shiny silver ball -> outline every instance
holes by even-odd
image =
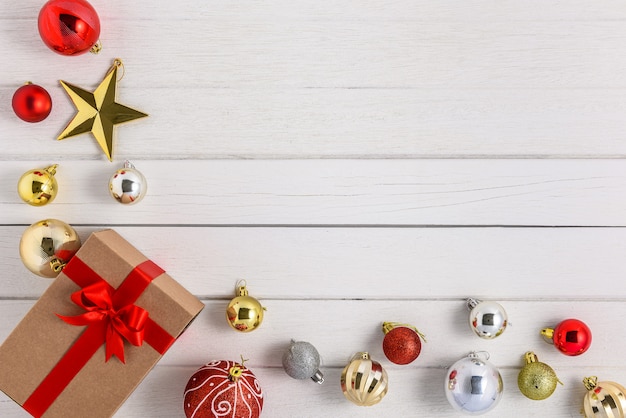
[[[456,410],[466,414],[475,415],[486,413],[495,407],[501,399],[503,392],[503,380],[497,368],[486,360],[480,358],[475,352],[455,363],[448,369],[445,381],[445,392],[447,400]]]
[[[147,183],[145,178],[142,173],[135,169],[134,166],[127,161],[124,167],[115,172],[110,179],[109,184],[110,195],[117,201],[123,204],[134,204],[140,201],[145,196],[147,189]]]
[[[323,375],[319,370],[320,362],[320,357],[318,352],[312,344],[302,341],[297,342],[292,340],[290,345],[284,354],[282,360],[283,367],[285,371],[290,377],[300,380],[310,378],[317,383],[321,384],[324,380]]]
[[[470,308],[469,321],[470,328],[480,337],[484,339],[494,339],[504,332],[508,324],[508,317],[506,312],[502,306],[498,303],[490,301],[480,301],[473,299],[467,299],[468,310]]]

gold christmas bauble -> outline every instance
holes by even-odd
[[[556,388],[557,383],[560,383],[553,369],[548,365],[539,361],[536,355],[532,352],[527,352],[524,356],[526,363],[518,375],[518,386],[521,392],[528,398],[534,400],[542,400],[550,397]]]
[[[584,412],[586,418],[626,418],[626,388],[618,383],[608,381],[602,382],[598,382],[595,376],[584,378],[583,382],[588,391],[584,398]]]
[[[353,357],[348,365],[343,370],[341,376],[341,386],[344,396],[349,400],[359,406],[371,406],[380,402],[386,394],[388,390],[388,378],[387,373],[378,362],[371,360],[367,352],[359,352]]]
[[[226,317],[229,324],[233,329],[242,332],[248,332],[252,331],[262,324],[264,309],[258,300],[248,295],[247,289],[245,285],[242,285],[237,288],[236,297],[231,300],[226,311]]]
[[[54,176],[58,165],[54,165],[41,169],[36,169],[30,170],[23,174],[18,181],[17,189],[19,197],[25,202],[34,206],[42,206],[53,201],[57,194],[58,190],[58,184]]]
[[[53,219],[46,219],[33,224],[26,229],[21,238],[19,247],[20,257],[25,266],[33,273],[42,277],[51,278],[55,278],[78,250],[81,246],[81,242],[79,236],[73,228],[67,224],[59,220]]]

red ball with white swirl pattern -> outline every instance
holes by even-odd
[[[192,375],[187,384],[184,394],[184,411],[187,418],[259,418],[263,405],[263,393],[256,377],[251,371],[241,364],[232,361],[216,360],[201,367]]]

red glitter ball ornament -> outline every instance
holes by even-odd
[[[395,364],[404,365],[413,362],[420,354],[422,345],[420,340],[426,338],[414,327],[410,325],[390,322],[383,322],[383,331],[385,334],[383,341],[383,349],[384,353],[389,360]]]
[[[231,361],[219,360],[208,363],[197,370],[188,381],[184,394],[184,411],[187,418],[259,418],[263,405],[263,393],[255,376],[252,372],[241,364]]]
[[[577,319],[566,319],[558,324],[554,329],[550,328],[546,328],[541,331],[541,334],[552,342],[557,349],[563,353],[570,356],[576,356],[582,354],[587,351],[591,344],[592,340],[592,336],[591,331],[585,323]]]
[[[15,113],[22,120],[33,123],[42,121],[50,114],[52,106],[52,101],[48,92],[42,87],[29,82],[17,89],[12,98],[12,106]]]
[[[100,34],[100,21],[97,13],[90,3],[84,0],[49,0],[40,11],[38,19],[38,27],[41,38],[50,49],[62,55],[80,55],[95,47],[94,53],[98,50],[97,44]]]

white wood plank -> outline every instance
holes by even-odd
[[[319,299],[365,298],[386,299],[493,297],[509,299],[574,298],[602,301],[606,298],[622,298],[626,296],[623,261],[626,243],[626,229],[604,228],[274,228],[169,228],[115,227],[117,231],[141,251],[160,265],[194,294],[209,297],[230,298],[239,279],[247,279],[251,291],[260,298]],[[21,264],[17,247],[24,227],[0,227],[0,261],[5,268],[2,295],[13,297],[38,297],[50,282],[34,275]],[[77,229],[83,238],[104,227],[82,227]]]
[[[354,20],[407,20],[412,19],[416,21],[471,21],[475,22],[508,20],[517,21],[568,21],[577,22],[595,20],[618,20],[626,17],[626,12],[620,0],[606,0],[600,5],[592,0],[573,0],[565,2],[561,0],[530,0],[522,4],[514,0],[479,0],[471,4],[461,1],[455,2],[435,3],[423,0],[398,0],[382,3],[376,0],[346,1],[338,2],[330,0],[271,0],[260,3],[253,1],[244,1],[233,3],[227,0],[212,0],[210,5],[192,0],[182,0],[175,3],[162,2],[156,3],[145,0],[140,0],[130,3],[120,0],[113,0],[106,2],[93,2],[103,23],[113,20],[154,19],[165,16],[170,19],[191,19],[198,18],[209,19],[258,20],[272,18],[302,20],[337,19]],[[41,3],[34,0],[25,0],[0,11],[0,18],[13,19],[36,19]]]
[[[220,86],[262,86],[273,85],[311,87],[481,87],[485,88],[591,87],[624,86],[624,78],[620,71],[626,66],[626,59],[613,52],[622,47],[621,22],[611,19],[582,22],[562,21],[555,7],[551,19],[517,20],[510,9],[497,20],[483,19],[478,8],[474,10],[469,21],[431,20],[426,10],[405,10],[403,17],[359,19],[348,13],[332,8],[334,16],[310,16],[289,2],[281,2],[276,4],[292,16],[271,13],[271,7],[260,14],[251,14],[248,10],[231,6],[227,19],[219,13],[194,15],[194,10],[179,9],[179,17],[170,17],[169,10],[160,16],[156,26],[135,3],[127,12],[125,19],[104,20],[101,37],[104,47],[102,55],[88,60],[91,65],[112,56],[135,57],[135,69],[148,76],[136,82],[141,86],[181,84]],[[36,58],[59,64],[67,61],[46,49],[36,31],[37,7],[30,9],[30,19],[4,19],[6,41],[0,44],[0,53],[17,55],[17,64],[6,69],[10,78],[23,76],[25,64]],[[623,6],[615,6],[611,9],[623,14]],[[119,16],[121,10],[111,7],[111,12]],[[51,68],[44,67],[40,71],[45,75]],[[90,77],[84,73],[77,81]]]
[[[341,369],[331,369],[326,372],[327,381],[320,386],[308,381],[294,381],[280,369],[251,368],[260,382],[265,395],[262,417],[282,418],[297,417],[307,418],[324,417],[348,417],[357,415],[362,417],[399,416],[414,416],[416,411],[429,417],[456,418],[460,416],[447,402],[443,390],[443,381],[445,377],[445,369],[428,369],[416,371],[409,368],[389,370],[389,392],[379,404],[372,407],[359,407],[352,404],[343,397],[339,384]],[[559,377],[565,385],[559,386],[547,401],[532,401],[524,397],[517,388],[517,370],[500,369],[504,383],[504,396],[496,408],[483,416],[487,418],[517,418],[520,413],[544,417],[548,409],[550,418],[564,418],[579,417],[585,391],[581,381],[583,377],[596,374],[603,376],[602,380],[623,381],[626,368],[595,369],[585,367],[559,372]],[[182,406],[184,388],[189,378],[198,366],[173,367],[156,367],[114,417],[118,418],[141,417],[168,418],[184,416]],[[25,418],[30,416],[0,392],[0,414],[7,418]],[[238,355],[233,355],[229,360],[238,360]]]
[[[0,166],[0,223],[29,225],[45,217],[59,218],[71,224],[164,225],[494,225],[557,225],[626,226],[625,209],[626,165],[620,160],[400,160],[390,163],[384,160],[344,160],[244,161],[226,160],[190,161],[132,160],[148,180],[148,193],[143,201],[131,207],[118,204],[108,194],[109,177],[123,164],[110,164],[97,161],[61,160],[27,162],[4,161]],[[25,171],[59,162],[56,177],[59,183],[58,199],[44,207],[32,207],[22,202],[16,192],[17,180]]]
[[[208,88],[193,86],[160,87],[150,86],[139,88],[134,83],[149,76],[132,68],[135,64],[129,62],[127,74],[119,86],[118,101],[149,113],[151,117],[117,127],[115,148],[116,159],[263,158],[322,158],[491,157],[590,157],[612,158],[626,156],[626,146],[621,139],[626,126],[622,116],[626,111],[621,91],[609,88],[541,90],[517,89],[490,90],[486,89],[314,89],[304,88],[252,89]],[[38,158],[33,149],[54,159],[106,159],[94,139],[88,134],[59,141],[55,139],[76,112],[56,80],[60,78],[94,89],[105,73],[110,60],[77,72],[90,80],[80,84],[67,70],[49,71],[44,78],[33,74],[17,76],[10,86],[0,88],[0,95],[8,98],[27,78],[46,86],[53,98],[53,112],[47,120],[38,124],[27,124],[16,117],[8,107],[0,116],[3,127],[2,137],[12,144],[1,156],[7,160],[29,160]]]

